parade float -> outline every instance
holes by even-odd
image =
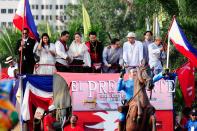
[[[22,116],[23,120],[30,121],[29,127],[33,128],[33,122],[35,114],[36,109],[40,108],[46,111],[48,107],[52,102],[52,97],[56,108],[60,111],[59,116],[60,119],[72,112],[74,114],[78,115],[79,119],[78,123],[84,127],[85,131],[96,131],[100,130],[107,131],[117,130],[118,126],[118,119],[119,113],[117,110],[118,106],[122,106],[121,100],[125,98],[124,92],[117,92],[117,82],[119,78],[119,74],[109,74],[79,73],[62,73],[58,72],[52,76],[26,75],[22,80],[23,89]],[[173,130],[173,91],[171,83],[162,79],[155,83],[155,87],[152,91],[152,96],[149,102],[155,107],[156,111],[155,115],[156,117],[156,127],[158,131],[168,130],[171,131]],[[147,91],[148,96],[150,96],[150,91]],[[71,111],[68,109],[72,109]]]

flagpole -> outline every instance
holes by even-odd
[[[168,40],[167,53],[167,63],[166,68],[169,68],[169,56],[170,44],[170,38],[168,36]]]
[[[24,9],[23,18],[22,29],[21,33],[22,31],[22,37],[21,42],[25,42],[23,40],[23,32],[25,20],[26,9],[25,11],[26,7],[25,9],[26,1],[27,0],[24,0]],[[22,47],[20,55],[20,68],[19,72],[21,75],[22,71],[22,61],[23,47],[21,46],[19,47]]]
[[[174,15],[171,22],[169,28],[168,28],[168,33],[166,35],[164,40],[164,44],[167,38],[168,39],[168,43],[167,44],[169,44],[167,45],[167,65],[166,65],[166,68],[169,68],[169,53],[171,52],[169,50],[170,50],[170,39],[168,35],[168,33],[169,33],[170,29],[171,29],[174,19],[177,17]],[[165,44],[166,45],[166,44]],[[165,47],[166,47],[166,46]]]
[[[21,86],[20,85],[21,89],[21,93],[20,104],[20,112],[21,118],[20,116],[21,122],[21,126],[20,130],[23,131],[23,127],[22,114],[22,108],[23,96],[23,92],[22,79],[23,79],[21,75],[19,78],[19,79]],[[24,36],[23,31],[25,22],[26,8],[25,9],[26,1],[27,0],[24,0],[24,7],[23,5],[24,9],[23,18],[22,28],[22,32],[21,30],[22,33],[22,37],[21,42],[25,43],[24,42],[23,40]],[[20,57],[20,75],[22,72],[22,61],[23,57],[22,59],[23,55],[23,46],[20,47],[22,47]]]

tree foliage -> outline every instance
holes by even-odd
[[[104,42],[104,43],[108,43],[112,37],[124,38],[128,31],[136,29],[135,28],[135,23],[134,16],[131,12],[124,21],[125,12],[126,14],[127,5],[124,3],[117,0],[100,0],[98,1],[94,0],[90,0],[88,1],[83,1],[84,4],[89,14],[92,27],[92,30],[97,31],[100,40]],[[68,25],[68,29],[72,25],[73,21],[77,21],[81,24],[79,25],[83,30],[82,21],[82,11],[81,4],[77,5],[71,5],[71,4],[67,6],[66,10],[66,14],[68,14],[70,19]]]
[[[4,65],[5,58],[9,56],[14,56],[12,57],[17,58],[15,51],[16,47],[16,43],[18,39],[19,38],[21,37],[21,33],[13,28],[3,28],[1,32],[0,33],[0,60],[3,65]]]

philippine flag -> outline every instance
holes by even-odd
[[[16,13],[13,20],[13,24],[16,25],[14,26],[20,30],[22,30],[24,28],[28,28],[30,32],[30,37],[32,37],[37,40],[39,40],[39,35],[37,31],[36,25],[35,25],[33,16],[32,15],[29,3],[29,0],[21,0],[19,3]]]
[[[193,48],[191,44],[189,42],[181,29],[178,24],[175,18],[174,17],[172,24],[171,28],[170,28],[168,36],[169,36],[169,38],[172,42],[178,51],[184,55],[186,57],[197,67],[197,49]]]

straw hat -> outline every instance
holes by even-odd
[[[11,56],[10,56],[6,58],[5,64],[7,64],[13,61],[13,57]]]

